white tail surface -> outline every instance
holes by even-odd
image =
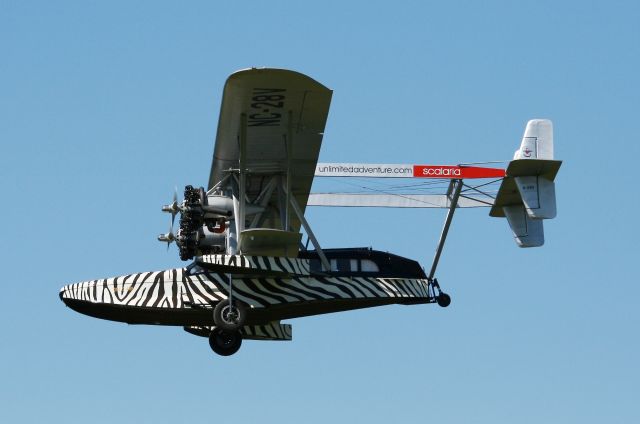
[[[544,233],[542,220],[555,218],[557,211],[554,179],[562,162],[554,160],[553,126],[551,121],[546,119],[529,120],[526,126],[520,147],[514,154],[514,159],[509,165],[490,214],[497,217],[506,217],[508,221],[516,241],[520,247],[535,247],[544,245]]]
[[[553,133],[553,126],[551,121],[547,119],[534,119],[527,122],[520,149],[515,152],[514,159],[541,159],[554,160]]]
[[[515,205],[502,207],[513,234],[515,240],[519,247],[538,247],[544,245],[544,237],[543,220],[539,219],[532,219],[522,205]]]
[[[530,218],[537,219],[551,219],[556,217],[556,205],[555,186],[554,182],[547,179],[541,176],[524,176],[520,177],[515,177],[515,181],[527,213]]]

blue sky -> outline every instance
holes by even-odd
[[[0,182],[4,199],[0,212],[4,226],[0,253],[4,270],[2,303],[3,341],[0,345],[0,422],[164,422],[238,420],[323,423],[328,421],[494,423],[638,422],[640,293],[636,283],[638,190],[635,186],[640,66],[640,7],[633,1],[441,2],[203,2],[43,2],[0,0]],[[246,342],[238,354],[227,359],[212,355],[205,340],[171,327],[133,326],[88,318],[64,307],[57,294],[61,285],[88,279],[180,266],[178,256],[153,239],[169,225],[159,207],[169,200],[174,186],[207,183],[223,83],[230,72],[252,66],[284,67],[306,73],[335,91],[320,159],[327,162],[451,163],[512,158],[527,119],[540,117],[554,120],[556,157],[565,161],[557,179],[558,219],[546,223],[546,245],[540,249],[517,249],[505,221],[489,218],[485,209],[458,212],[437,275],[454,300],[450,308],[394,306],[295,320],[293,343]],[[323,246],[371,246],[430,263],[445,211],[313,210],[307,214]]]

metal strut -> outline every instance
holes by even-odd
[[[330,271],[331,267],[329,262],[313,232],[304,215],[297,201],[292,194],[289,199],[291,205],[296,215],[300,221],[306,232],[308,237],[311,241],[315,248],[319,256],[322,265],[323,271]]]
[[[239,199],[239,205],[236,218],[236,223],[238,242],[238,246],[237,248],[240,254],[242,251],[241,240],[240,236],[245,227],[246,209],[245,205],[246,199],[246,150],[247,128],[247,115],[243,113],[241,116],[241,122],[239,140],[239,191],[238,195]]]
[[[247,116],[243,113],[241,116],[238,141],[239,143],[239,177],[237,183],[237,190],[232,189],[232,194],[233,204],[236,235],[236,247],[226,253],[234,255],[242,253],[241,240],[240,236],[245,227],[245,217],[246,185],[246,138]],[[229,305],[233,310],[233,282],[232,273],[227,274],[229,295],[228,297]]]
[[[229,306],[230,304],[232,308],[233,306],[233,281],[232,274],[230,273],[227,274],[228,283],[229,297],[228,295]]]
[[[431,269],[428,276],[428,280],[433,283],[436,270],[446,239],[453,216],[457,206],[463,184],[461,179],[453,179],[450,184],[447,192],[447,196],[451,201],[442,231],[436,250]]]

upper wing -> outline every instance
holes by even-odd
[[[258,197],[269,177],[277,175],[288,176],[290,191],[304,212],[313,179],[331,99],[332,91],[309,77],[294,71],[278,69],[252,69],[237,71],[229,77],[225,84],[211,171],[208,186],[209,190],[226,175],[230,169],[238,170],[240,157],[240,137],[245,136],[246,197],[250,202]],[[266,218],[265,225],[274,228],[280,225],[278,213]],[[292,216],[289,230],[298,231],[300,226],[299,220]],[[269,202],[272,210],[279,209],[275,195]]]

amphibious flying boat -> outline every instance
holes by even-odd
[[[181,260],[190,262],[184,267],[94,280],[63,286],[59,298],[72,309],[89,316],[128,323],[182,326],[189,333],[207,337],[214,352],[226,356],[237,352],[243,340],[292,340],[291,325],[280,322],[287,319],[392,304],[406,305],[436,303],[445,308],[452,300],[440,288],[434,275],[455,210],[467,207],[491,207],[490,215],[507,218],[519,247],[535,247],[544,244],[542,220],[556,217],[554,180],[561,162],[553,159],[552,125],[548,120],[529,120],[520,148],[506,169],[465,165],[317,164],[332,93],[329,89],[303,74],[288,70],[251,68],[231,74],[225,85],[208,187],[185,186],[183,202],[176,199],[162,210],[171,214],[171,225],[179,214],[179,231],[159,235],[159,241],[177,244]],[[427,274],[417,261],[367,248],[323,249],[303,214],[307,206],[445,208],[448,213],[430,270]],[[310,193],[314,177],[353,178],[407,178],[445,182],[446,188],[442,194],[390,193]],[[486,189],[490,183],[501,184],[494,194]],[[302,230],[308,239],[306,245],[302,243]],[[468,183],[478,179],[483,182],[473,185]]]

